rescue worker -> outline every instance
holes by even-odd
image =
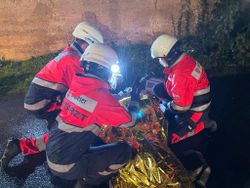
[[[77,73],[81,73],[84,71],[80,66],[80,58],[86,48],[90,44],[98,42],[103,44],[103,37],[99,30],[92,26],[86,22],[80,22],[75,28],[72,34],[75,38],[71,45],[66,48],[53,59],[38,72],[32,81],[26,94],[24,101],[24,108],[33,114],[38,118],[42,119],[46,119],[49,127],[53,122],[58,114],[60,110],[60,104],[71,83],[72,77]],[[9,139],[7,146],[1,159],[1,167],[5,170],[12,158],[21,152],[25,155],[34,154],[45,150],[45,145],[48,138],[48,134],[44,134],[44,135],[38,138],[33,138]]]
[[[173,121],[170,120],[169,131],[169,139],[170,145],[179,158],[184,156],[184,152],[193,149],[194,145],[200,143],[193,140],[193,136],[199,133],[209,126],[216,126],[215,122],[211,123],[208,117],[208,114],[211,102],[209,81],[204,68],[200,64],[181,49],[180,41],[175,37],[163,34],[154,41],[151,47],[151,54],[152,58],[157,59],[164,68],[165,79],[164,84],[157,85],[154,89],[154,92],[161,98],[165,98],[160,107],[165,114],[168,120],[172,117]],[[190,147],[185,149],[184,145]],[[208,168],[206,164],[204,168]],[[186,141],[182,140],[186,139]]]
[[[112,75],[111,66],[118,62],[118,58],[114,50],[105,45],[98,43],[88,46],[81,58],[81,65],[86,74],[78,74],[73,78],[72,83],[64,99],[61,107],[61,111],[57,117],[55,123],[49,132],[49,137],[46,150],[48,166],[52,174],[55,176],[68,181],[78,179],[78,186],[91,187],[98,187],[103,182],[107,180],[111,177],[132,158],[132,149],[128,144],[124,143],[107,144],[95,147],[91,146],[95,139],[98,138],[98,134],[102,126],[125,127],[129,127],[134,125],[135,121],[119,103],[115,97],[110,92],[110,87],[108,82]]]

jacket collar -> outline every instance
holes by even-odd
[[[82,77],[90,81],[90,82],[94,82],[96,84],[93,84],[97,86],[101,86],[101,87],[109,90],[110,88],[109,84],[103,80],[99,77],[89,73],[84,73],[86,74],[77,74],[78,77]]]
[[[80,57],[84,52],[77,42],[75,41],[71,43],[70,47],[74,49],[78,54]]]
[[[170,66],[165,68],[163,71],[163,73],[169,75],[167,74],[171,74],[169,73],[174,69],[176,65],[180,63],[182,59],[186,54],[182,54],[175,62],[175,63]]]
[[[176,63],[174,63],[168,68],[173,68],[175,66],[180,62],[181,62],[181,60],[186,54],[183,53],[175,62]]]

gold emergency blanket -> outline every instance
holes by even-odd
[[[192,187],[191,183],[185,171],[182,166],[168,147],[167,144],[167,124],[162,113],[159,108],[158,100],[156,98],[149,96],[145,96],[140,102],[140,110],[138,114],[139,119],[133,128],[112,128],[107,126],[102,128],[102,130],[99,136],[107,143],[112,143],[120,141],[125,141],[138,152],[135,158],[128,163],[125,167],[119,170],[119,174],[113,182],[113,188],[147,188],[145,187],[153,188],[166,188]],[[120,102],[125,106],[128,101],[128,99]]]

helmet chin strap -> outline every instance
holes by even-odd
[[[116,77],[112,74],[113,75],[109,78],[108,82],[110,86],[113,90],[115,90],[117,86],[117,82]]]
[[[165,58],[159,58],[159,62],[164,68],[169,67],[169,66]]]

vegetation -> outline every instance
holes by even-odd
[[[127,44],[129,45],[121,46],[116,46],[114,47],[118,53],[119,59],[121,61],[121,65],[123,65],[121,68],[124,79],[125,80],[127,85],[131,85],[134,80],[138,77],[140,77],[147,73],[152,72],[153,72],[159,75],[162,71],[162,69],[159,65],[159,63],[153,60],[152,59],[150,53],[150,45],[148,44]]]
[[[209,11],[208,6],[208,0],[200,0],[200,6],[201,8],[196,32],[192,35],[187,35],[184,39],[184,46],[192,51],[192,55],[196,57],[207,69],[216,69],[220,71],[227,71],[231,69],[237,69],[237,71],[249,71],[250,63],[250,15],[247,9],[244,10],[240,2],[242,1],[228,0],[220,0],[214,5],[214,9],[211,11]],[[178,30],[178,34],[181,36],[183,32],[188,33],[182,30]],[[187,4],[190,0],[186,0]],[[190,14],[184,13],[188,16]],[[189,18],[187,16],[187,21]]]
[[[208,0],[200,0],[200,9],[198,22],[196,31],[191,33],[190,22],[192,15],[190,0],[182,0],[183,6],[182,4],[183,11],[177,24],[175,29],[176,35],[183,39],[183,48],[188,51],[202,64],[209,70],[223,72],[227,72],[231,70],[238,71],[250,71],[250,13],[243,10],[240,1],[230,0],[219,0],[214,6],[212,10],[209,9]],[[45,56],[34,58],[21,63],[1,60],[0,62],[0,94],[25,91],[30,83],[33,77],[55,54],[50,54]],[[120,57],[124,78],[128,86],[131,85],[136,76],[141,76],[147,72],[153,71],[159,74],[162,73],[157,63],[153,62],[150,56],[150,44],[128,44],[121,46],[114,46]]]
[[[28,60],[23,62],[19,62],[9,61],[0,60],[0,95],[2,95],[8,93],[14,93],[23,92],[26,90],[34,76],[54,55],[53,54],[49,54],[49,55],[32,58]]]

